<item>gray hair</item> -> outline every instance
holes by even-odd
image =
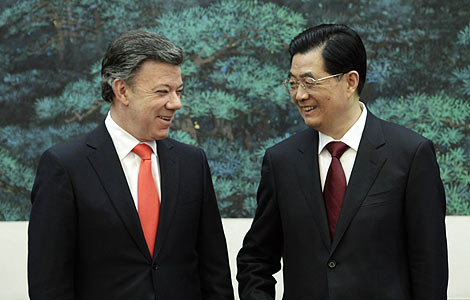
[[[103,100],[111,103],[114,97],[113,84],[114,80],[118,78],[129,84],[131,84],[142,63],[147,60],[153,60],[178,66],[183,63],[183,51],[164,36],[144,30],[132,30],[121,34],[111,42],[102,61],[101,78],[101,91]]]

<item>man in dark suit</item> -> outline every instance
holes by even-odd
[[[104,122],[88,134],[48,150],[42,155],[32,193],[32,208],[29,226],[29,247],[28,268],[29,292],[31,300],[48,299],[100,299],[147,300],[234,299],[224,234],[205,154],[202,150],[167,138],[169,127],[176,112],[181,106],[180,98],[183,87],[180,66],[183,60],[182,50],[161,35],[141,30],[124,33],[111,42],[102,63],[102,94],[104,100],[111,102],[110,112]]]
[[[281,269],[280,259],[283,258],[284,299],[289,300],[357,300],[415,300],[446,299],[448,273],[445,225],[445,197],[433,146],[430,141],[407,129],[379,119],[373,115],[359,99],[366,77],[366,51],[358,34],[345,25],[319,25],[303,32],[290,42],[291,66],[286,86],[303,119],[309,128],[268,149],[264,157],[258,194],[258,205],[255,217],[238,256],[238,275],[240,298],[244,300],[275,299],[275,282],[272,275]]]

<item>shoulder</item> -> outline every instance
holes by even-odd
[[[44,152],[41,156],[38,167],[52,164],[57,165],[70,170],[81,170],[85,167],[88,166],[87,161],[88,156],[99,148],[114,149],[112,140],[103,122],[87,133],[80,135],[69,140],[51,147]]]
[[[76,158],[84,153],[86,149],[86,145],[87,137],[91,134],[90,132],[73,138],[65,142],[55,145],[48,149],[44,152],[43,156],[47,155],[51,155],[57,157],[58,159],[69,160],[77,159]]]
[[[158,147],[162,146],[171,149],[171,150],[176,152],[179,156],[191,159],[193,159],[197,157],[201,158],[202,157],[206,157],[204,150],[198,147],[180,142],[174,139],[167,137],[169,138],[167,138],[163,140],[157,141]]]
[[[382,129],[384,138],[386,143],[390,143],[405,146],[405,145],[414,146],[421,144],[425,142],[431,142],[430,140],[424,137],[413,130],[405,127],[401,125],[381,119],[377,117],[370,113],[371,119],[375,118],[380,125]]]
[[[426,149],[426,151],[435,152],[434,145],[432,141],[415,132],[413,130],[397,124],[377,118],[373,114],[369,114],[362,140],[365,140],[365,144],[368,144],[378,146],[383,144],[392,157],[401,157],[401,159],[414,157],[419,149]]]
[[[65,142],[53,146],[45,151],[46,152],[42,155],[51,154],[65,160],[71,160],[87,154],[91,149],[95,148],[99,145],[106,142],[112,143],[111,139],[103,123],[103,124],[99,124],[96,128],[86,133],[73,138]]]
[[[181,151],[186,151],[193,152],[202,151],[202,149],[198,147],[188,144],[180,142],[172,138],[168,137],[166,139],[159,141],[164,143]]]
[[[311,128],[308,128],[296,133],[272,146],[267,149],[268,152],[277,153],[288,153],[293,151],[297,151],[299,148],[303,148],[307,145],[313,145],[316,140],[318,140],[318,132]]]

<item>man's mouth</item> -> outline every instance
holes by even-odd
[[[172,119],[172,117],[168,116],[159,116],[157,117],[165,121],[171,121]]]
[[[315,109],[317,107],[313,106],[306,106],[302,107],[302,109],[304,112],[308,112]]]

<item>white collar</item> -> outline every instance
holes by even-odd
[[[133,136],[118,125],[112,118],[109,111],[105,121],[105,125],[111,137],[113,142],[120,161],[126,157],[133,149],[136,146],[141,143],[149,145],[152,149],[153,153],[158,157],[157,152],[157,146],[155,141],[145,142],[141,142]]]
[[[339,141],[343,142],[344,143],[357,152],[358,150],[361,139],[365,126],[367,114],[367,110],[365,105],[361,102],[359,102],[361,106],[362,110],[361,114],[358,120],[354,124]],[[328,143],[332,141],[338,141],[331,137],[323,133],[319,132],[318,154],[320,154]]]

